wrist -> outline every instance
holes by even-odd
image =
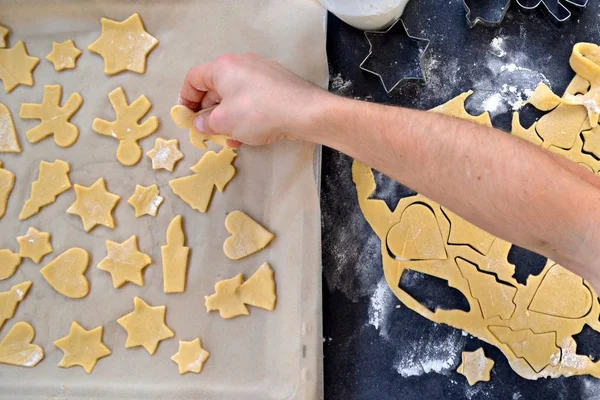
[[[294,139],[307,141],[328,146],[334,146],[335,142],[334,136],[342,134],[343,129],[340,125],[340,120],[344,119],[346,104],[349,100],[320,89],[314,89],[305,103],[306,106],[299,110],[299,119],[297,127],[294,133]]]

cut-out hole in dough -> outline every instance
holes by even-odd
[[[466,297],[458,290],[449,286],[446,280],[430,275],[407,269],[402,274],[398,287],[407,293],[421,304],[433,312],[438,309],[451,310],[461,310],[466,312],[470,311],[469,303]]]
[[[508,262],[515,265],[515,272],[513,276],[518,283],[525,285],[529,276],[538,276],[543,271],[547,261],[546,257],[540,255],[536,253],[513,244],[507,256]]]
[[[589,326],[590,325],[585,324],[582,330],[579,334],[573,335],[573,338],[577,344],[576,354],[590,357],[590,359],[596,361],[600,360],[600,348],[597,343],[600,343],[600,333]]]

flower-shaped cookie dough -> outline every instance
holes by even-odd
[[[115,225],[112,215],[112,211],[119,201],[121,197],[117,195],[108,192],[106,188],[104,179],[100,177],[92,186],[88,187],[81,186],[76,184],[74,187],[76,194],[76,201],[67,209],[67,213],[78,215],[81,217],[85,231],[88,232],[97,225],[102,225],[114,229]]]
[[[210,353],[203,348],[202,345],[201,340],[198,338],[192,341],[179,341],[179,349],[177,353],[171,357],[171,360],[178,364],[180,374],[184,374],[188,372],[201,373],[204,363],[210,358]]]
[[[494,365],[494,361],[485,356],[483,348],[479,348],[478,350],[471,352],[462,352],[462,362],[456,371],[467,378],[468,383],[472,386],[476,383],[482,381],[490,381],[490,373]]]
[[[165,169],[171,172],[174,170],[176,163],[184,157],[183,153],[179,149],[179,143],[177,139],[167,140],[158,137],[155,142],[154,148],[146,153],[148,157],[152,159],[152,165],[153,169]]]
[[[30,227],[25,235],[17,237],[17,240],[20,246],[19,255],[23,258],[30,258],[34,263],[38,264],[44,256],[52,252],[53,248],[50,242],[50,233],[46,232],[42,232],[33,227]]]
[[[53,42],[52,51],[45,57],[48,61],[52,62],[57,72],[58,71],[62,71],[66,69],[74,69],[78,58],[83,52],[77,48],[72,40],[68,40],[61,43]]]
[[[128,199],[128,203],[134,207],[136,217],[140,217],[146,215],[156,216],[159,208],[163,201],[163,197],[159,196],[160,192],[158,187],[155,183],[153,186],[145,187],[137,184],[134,194]]]

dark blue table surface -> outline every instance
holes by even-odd
[[[576,399],[600,399],[600,380],[588,376],[530,381],[522,378],[512,371],[503,355],[494,347],[450,327],[432,323],[399,303],[383,281],[379,241],[364,220],[358,205],[351,177],[351,158],[325,147],[323,152],[322,185],[323,293],[325,392],[327,399]],[[468,28],[461,0],[412,0],[406,9],[404,20],[410,34],[431,39],[424,65],[429,78],[428,83],[404,82],[389,95],[384,91],[378,78],[361,71],[358,66],[368,52],[369,47],[363,33],[346,25],[332,15],[328,19],[328,52],[331,78],[330,90],[343,96],[422,109],[432,108],[469,89],[476,90],[466,107],[475,114],[490,109],[495,127],[509,131],[513,103],[541,80],[546,80],[557,93],[561,94],[573,75],[568,63],[573,44],[580,41],[600,43],[600,1],[590,0],[587,9],[559,28],[550,24],[543,13],[524,14],[513,5],[501,26]],[[495,362],[491,381],[470,387],[463,376],[456,373],[462,350],[473,350],[482,347]],[[509,256],[522,279],[539,272],[545,259],[515,247]],[[393,207],[399,199],[414,192],[378,174],[378,189],[375,195]],[[589,335],[584,342],[587,354],[600,356],[600,335]],[[540,115],[527,108],[524,112],[524,126]]]

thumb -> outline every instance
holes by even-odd
[[[229,136],[231,131],[230,123],[227,118],[225,110],[223,106],[220,105],[205,109],[198,115],[194,121],[194,126],[196,130],[202,133],[220,134]]]

